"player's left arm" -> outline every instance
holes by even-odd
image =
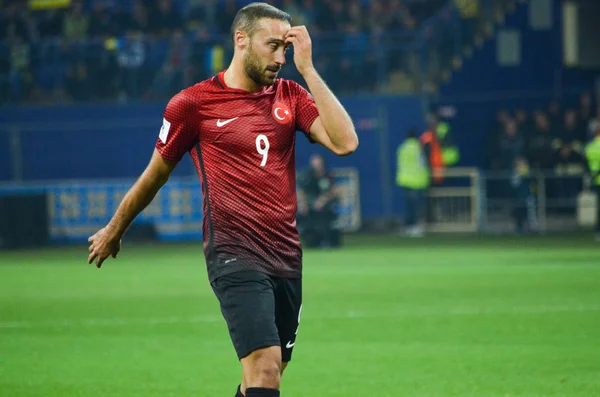
[[[357,149],[359,142],[353,123],[348,113],[315,69],[312,60],[312,45],[310,37],[305,26],[294,26],[286,34],[286,44],[294,45],[294,61],[299,72],[303,76],[314,99],[319,115],[312,124],[310,128],[310,137],[336,154],[342,156],[350,154]]]

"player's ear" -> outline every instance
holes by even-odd
[[[245,49],[248,45],[249,37],[246,33],[246,32],[239,30],[237,30],[234,35],[234,40],[235,46],[241,49]]]

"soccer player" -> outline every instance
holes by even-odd
[[[313,66],[311,40],[305,26],[291,26],[291,17],[286,13],[265,3],[253,3],[239,10],[231,26],[235,49],[231,64],[226,70],[175,95],[168,103],[154,153],[146,169],[126,195],[108,225],[89,238],[89,264],[95,261],[98,269],[109,255],[116,259],[122,237],[133,220],[153,199],[184,154],[188,151],[196,166],[204,195],[203,214],[204,252],[210,284],[218,300],[244,374],[236,396],[259,397],[278,397],[281,376],[291,358],[299,325],[302,302],[302,249],[296,226],[295,143],[296,131],[302,131],[310,141],[319,143],[339,156],[348,155],[357,149],[358,141],[352,120]],[[289,45],[293,45],[295,66],[305,80],[312,95],[295,82],[277,78],[278,72],[286,62],[285,53]]]

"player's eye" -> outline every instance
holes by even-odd
[[[276,43],[271,43],[270,46],[273,51],[276,51],[279,45]]]

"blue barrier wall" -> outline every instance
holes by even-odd
[[[21,107],[0,109],[0,141],[7,139],[9,129],[18,129],[21,138],[22,176],[25,181],[80,179],[134,178],[140,174],[149,160],[160,129],[165,103],[151,104],[57,107]],[[360,149],[349,157],[337,157],[318,145],[312,145],[302,136],[298,134],[296,158],[299,170],[306,167],[311,153],[322,153],[331,168],[354,167],[359,171],[362,219],[367,219],[399,213],[402,207],[400,191],[394,187],[396,147],[403,141],[407,129],[411,127],[422,129],[424,125],[423,111],[420,99],[416,97],[363,97],[343,100],[356,125],[360,140]],[[187,155],[174,172],[176,176],[195,175],[195,170]],[[0,164],[0,178],[5,181],[11,178],[10,162],[4,150]]]

